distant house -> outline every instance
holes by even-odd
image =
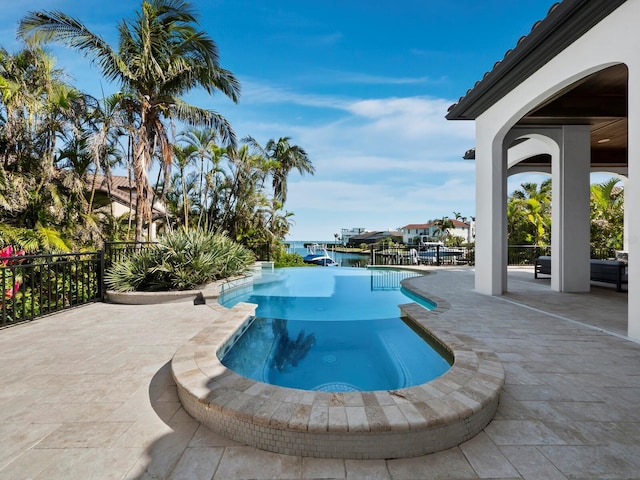
[[[410,224],[401,228],[402,236],[402,243],[410,245],[415,245],[427,241],[437,241],[441,240],[443,236],[438,227],[436,221],[430,221],[423,224]],[[453,219],[449,219],[455,227],[447,229],[449,236],[457,237],[461,238],[463,242],[470,243],[474,242],[475,232],[474,222],[468,223]]]
[[[394,242],[398,243],[402,242],[402,232],[396,231],[372,231],[368,232],[364,232],[364,233],[352,236],[351,237],[348,245],[357,246],[364,244],[371,245],[369,244],[374,244],[386,239],[390,239]]]
[[[93,204],[94,211],[106,211],[117,217],[132,214],[132,219],[135,214],[136,190],[132,180],[125,176],[120,176],[112,175],[108,178],[104,175],[99,174],[95,176],[95,194]],[[151,237],[149,240],[154,241],[159,228],[166,218],[166,209],[162,202],[157,199],[153,203],[152,214]],[[88,175],[86,182],[88,191],[91,190],[94,184],[94,175]]]
[[[367,229],[360,227],[355,227],[350,229],[344,228],[341,229],[341,243],[344,247],[349,244],[352,237],[358,235],[365,233]]]

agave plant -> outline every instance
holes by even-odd
[[[245,272],[256,259],[251,251],[231,240],[226,235],[200,229],[179,229],[165,236],[151,249],[137,252],[110,267],[105,274],[105,281],[109,289],[122,292],[138,291],[186,290],[196,288],[212,281]]]

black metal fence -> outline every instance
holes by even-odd
[[[107,267],[113,263],[121,260],[127,256],[135,252],[151,248],[157,242],[116,241],[118,242],[105,242],[105,260]],[[264,242],[266,243],[258,243],[250,244],[246,247],[254,252],[256,259],[269,261],[271,258],[271,244]]]
[[[129,255],[138,251],[147,250],[157,243],[155,242],[145,242],[123,241],[118,241],[114,242],[105,242],[104,249],[105,263],[107,268],[113,263],[123,259]]]
[[[4,256],[0,258],[0,299],[1,307],[0,328],[31,320],[35,318],[87,303],[104,300],[104,276],[105,268],[135,252],[151,248],[154,242],[107,242],[103,251],[48,255],[28,255]],[[426,247],[398,247],[372,250],[369,261],[371,265],[471,265],[475,264],[475,249],[471,247],[430,246]],[[533,265],[536,257],[550,254],[550,246],[508,246],[508,265]],[[616,255],[614,249],[602,248],[591,250],[591,258],[612,258]],[[259,259],[269,258],[268,244],[261,244],[254,249]]]
[[[102,251],[86,253],[77,253],[50,255],[25,255],[2,257],[0,264],[0,285],[2,286],[0,327],[12,325],[83,304],[104,299],[103,284],[104,256]]]
[[[475,265],[475,247],[449,247],[437,245],[433,246],[412,247],[404,246],[380,249],[371,251],[370,260],[370,265],[403,265],[420,264],[440,266],[447,265]],[[551,246],[521,245],[508,245],[507,262],[509,266],[533,266],[537,257],[551,255]],[[597,259],[613,259],[616,254],[615,249],[609,248],[591,248],[590,258]]]
[[[600,259],[604,260],[607,259],[616,259],[616,250],[613,248],[603,247],[605,248],[591,248],[590,254],[590,258],[595,259]]]
[[[517,266],[534,265],[536,258],[540,256],[546,256],[551,254],[551,246],[521,245],[509,245],[507,252],[507,263],[511,266]]]
[[[536,258],[540,256],[551,256],[551,246],[517,245],[508,245],[508,265],[514,266],[519,265],[534,265]],[[606,247],[600,248],[590,248],[590,258],[595,259],[613,259],[616,255],[615,249]]]
[[[474,264],[475,260],[475,252],[473,247],[447,247],[438,245],[436,246],[421,246],[409,247],[405,246],[379,249],[379,250],[371,249],[370,265],[416,265],[421,264],[442,266],[440,265],[465,265]]]

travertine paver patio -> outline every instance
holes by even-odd
[[[480,339],[500,356],[506,371],[506,383],[496,417],[481,434],[457,447],[422,457],[392,460],[347,460],[302,458],[268,453],[231,442],[195,422],[182,409],[167,365],[176,349],[221,314],[205,305],[139,306],[96,304],[0,331],[0,479],[169,479],[316,478],[361,479],[572,478],[640,478],[640,345],[625,338],[626,295],[609,288],[595,288],[591,294],[559,294],[548,290],[548,280],[533,281],[531,271],[510,271],[510,293],[502,297],[485,297],[474,292],[472,270],[452,267],[415,280],[416,288],[447,300],[452,307],[440,316],[441,327]]]

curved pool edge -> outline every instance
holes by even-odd
[[[504,370],[498,356],[477,340],[467,339],[439,327],[436,320],[447,307],[439,298],[438,307],[430,312],[414,303],[400,306],[403,316],[423,329],[452,354],[454,361],[450,370],[436,379],[422,385],[390,391],[336,393],[300,390],[270,385],[241,377],[220,363],[215,352],[240,332],[255,311],[255,305],[242,303],[225,312],[222,318],[200,332],[177,351],[170,364],[181,404],[189,414],[209,428],[233,440],[264,450],[291,455],[334,458],[379,459],[419,456],[453,447],[477,435],[494,418],[505,377]]]

